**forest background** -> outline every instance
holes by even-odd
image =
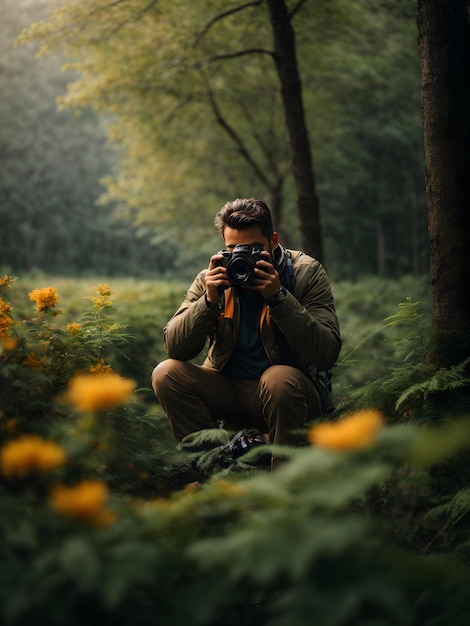
[[[271,35],[258,10],[265,2],[224,3],[224,20],[209,19],[220,9],[220,2],[148,1],[133,0],[68,2],[52,29],[42,22],[54,0],[2,0],[0,224],[0,474],[0,612],[5,625],[164,624],[172,625],[289,624],[465,624],[470,620],[468,519],[470,514],[468,396],[468,359],[446,366],[428,361],[432,305],[430,284],[419,61],[414,1],[292,2],[299,10],[293,17],[308,131],[314,162],[326,264],[336,299],[345,344],[334,377],[335,414],[325,430],[308,430],[312,447],[272,450],[287,462],[271,474],[258,465],[264,450],[245,456],[246,467],[221,468],[216,457],[231,435],[222,430],[207,432],[176,450],[165,418],[148,385],[151,367],[162,358],[161,329],[182,298],[187,283],[220,245],[211,220],[226,199],[257,194],[270,202],[284,243],[302,248],[305,233],[299,216],[278,84],[271,61],[262,51]],[[51,48],[52,56],[35,58],[38,39]],[[13,47],[21,29],[36,21],[20,47]],[[253,59],[235,52],[248,45]],[[245,20],[231,8],[243,5]]]
[[[72,69],[61,72],[62,59],[58,54],[34,60],[37,44],[13,47],[22,28],[47,17],[49,1],[26,2],[2,1],[1,204],[0,265],[19,271],[42,270],[72,274],[192,277],[194,266],[205,267],[208,257],[221,246],[212,226],[213,215],[229,198],[251,196],[264,197],[272,207],[283,242],[292,247],[302,247],[283,113],[272,61],[261,54],[229,58],[232,51],[269,46],[269,28],[255,7],[240,19],[236,15],[215,33],[208,31],[201,54],[226,57],[210,63],[204,78],[197,71],[199,60],[191,37],[211,16],[210,3],[182,20],[176,3],[159,25],[135,22],[136,32],[119,26],[104,55],[95,60],[94,72],[104,70],[106,79],[85,78],[64,98],[67,84],[79,76]],[[373,274],[395,277],[428,272],[428,253],[418,50],[413,3],[334,2],[307,3],[295,28],[308,130],[311,139],[328,273],[337,280]],[[56,97],[81,108],[56,110]],[[148,39],[150,26],[162,44],[159,52]],[[105,125],[115,143],[106,142]],[[109,37],[105,20],[100,36]],[[141,28],[139,47],[134,40]],[[111,96],[105,81],[114,86]],[[87,46],[84,38],[74,45]]]

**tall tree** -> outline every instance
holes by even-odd
[[[298,65],[294,30],[292,24],[292,18],[306,0],[300,0],[290,14],[284,0],[267,0],[272,28],[274,44],[274,58],[279,78],[287,130],[290,142],[292,169],[296,189],[297,205],[300,221],[304,250],[322,262],[324,258],[324,248],[318,196],[317,197],[311,149],[303,104],[301,79]]]
[[[432,323],[435,341],[428,358],[439,365],[455,364],[470,355],[470,118],[470,33],[468,0],[418,0],[417,21],[418,25],[422,83],[422,110],[424,134],[426,173],[426,189],[430,243],[430,262],[433,302]]]

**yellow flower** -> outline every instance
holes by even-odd
[[[107,284],[99,284],[93,289],[102,296],[109,296],[113,295],[113,293],[110,288]]]
[[[48,441],[36,435],[25,435],[7,443],[0,452],[0,469],[3,474],[7,476],[16,476],[23,477],[34,472],[48,472],[53,471],[59,468],[65,463],[66,459],[65,453],[61,447],[52,441]]]
[[[317,446],[338,451],[358,449],[366,447],[372,443],[378,431],[383,424],[383,417],[381,413],[374,409],[364,409],[347,416],[336,422],[325,422],[314,425],[310,430],[308,434],[308,438],[311,443]]]
[[[18,344],[18,340],[9,336],[3,336],[2,341],[2,349],[4,352],[8,352],[14,350]],[[1,331],[0,333],[0,338],[1,336]]]
[[[112,302],[109,297],[114,294],[113,293],[110,288],[107,284],[100,284],[93,288],[98,295],[90,299],[90,301],[94,306],[97,309],[107,308],[112,306]]]
[[[6,337],[12,324],[14,323],[12,317],[11,319],[11,314],[12,308],[10,304],[6,302],[0,297],[0,337]]]
[[[70,380],[67,396],[68,401],[77,408],[82,411],[107,410],[115,408],[126,401],[136,386],[135,381],[125,378],[113,373],[105,373],[101,374],[88,374],[78,375]]]
[[[66,326],[67,331],[73,336],[76,336],[79,332],[81,328],[81,324],[76,322],[72,322],[74,323],[68,323]]]
[[[100,375],[113,373],[112,366],[108,364],[105,364],[103,358],[99,359],[99,360],[97,364],[89,366],[88,371],[91,373]]]
[[[2,277],[0,277],[0,288],[5,287],[10,287],[10,285],[15,279],[8,276],[9,275],[5,275]]]
[[[56,485],[52,491],[51,498],[52,507],[61,514],[94,526],[107,526],[115,521],[115,515],[103,507],[109,496],[109,491],[107,485],[101,481],[93,480],[84,481],[73,487],[68,487],[64,485]]]
[[[41,312],[47,311],[47,309],[52,308],[56,305],[59,299],[57,293],[57,288],[48,286],[41,289],[35,289],[29,293],[29,298],[36,303],[36,311]]]

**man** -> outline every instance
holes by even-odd
[[[281,248],[278,232],[274,232],[270,210],[263,201],[253,198],[235,200],[224,205],[214,222],[225,243],[225,251],[211,256],[209,268],[199,273],[190,287],[182,304],[164,329],[164,345],[169,358],[158,365],[153,371],[152,384],[156,395],[167,415],[176,441],[197,430],[217,427],[217,421],[223,420],[225,429],[236,431],[252,427],[268,434],[273,444],[300,444],[299,432],[309,419],[322,416],[322,405],[314,380],[317,371],[330,369],[336,361],[341,347],[340,331],[330,286],[325,271],[318,261],[301,252]],[[209,339],[208,354],[202,366],[190,363],[203,349]]]

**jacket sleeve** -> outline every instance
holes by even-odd
[[[306,255],[296,270],[294,263],[296,275],[294,295],[288,293],[286,299],[283,304],[270,310],[272,318],[290,345],[302,360],[310,364],[318,370],[328,370],[336,363],[341,347],[341,342],[339,322],[336,314],[334,300],[329,281],[323,266],[317,261]]]
[[[208,307],[205,300],[205,284],[204,277],[206,270],[203,270],[196,278],[188,290],[184,300],[176,312],[166,325],[163,332],[164,347],[168,357],[185,361],[194,358],[201,352],[205,345],[208,337],[217,322],[219,311]]]

